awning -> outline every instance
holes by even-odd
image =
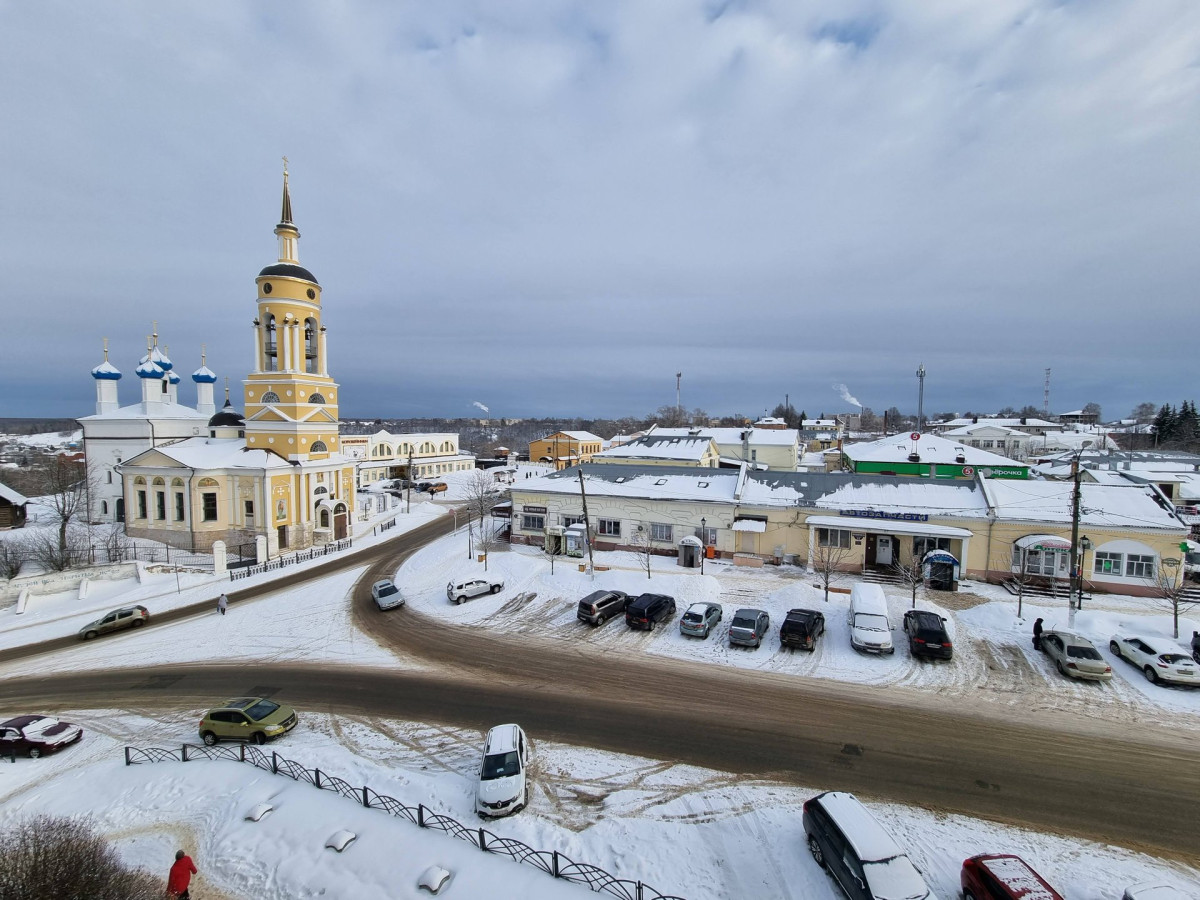
[[[1046,551],[1069,551],[1071,547],[1070,540],[1053,535],[1039,534],[1037,535],[1028,535],[1015,541],[1015,546],[1023,550]]]
[[[805,525],[877,534],[908,535],[959,538],[970,538],[974,535],[970,530],[949,526],[934,525],[928,523],[832,516],[811,516],[806,519]]]
[[[767,523],[763,520],[749,519],[740,519],[733,522],[732,530],[736,532],[742,532],[765,533]]]
[[[934,550],[926,553],[923,559],[923,563],[944,563],[954,565],[958,565],[959,561],[951,554],[943,550]]]

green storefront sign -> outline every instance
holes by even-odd
[[[992,466],[979,468],[971,465],[949,464],[909,463],[860,461],[851,463],[854,472],[860,474],[887,474],[917,476],[953,479],[974,479],[978,473],[988,478],[1028,480],[1029,475],[1028,467],[1016,465],[1010,466]]]

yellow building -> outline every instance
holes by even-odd
[[[459,447],[459,433],[413,433],[393,434],[383,429],[371,435],[342,436],[342,452],[355,461],[358,487],[364,487],[381,480],[399,478],[424,479],[437,477],[451,472],[470,471],[476,467],[474,454],[462,452]]]
[[[327,370],[326,328],[321,321],[321,285],[298,261],[299,232],[293,222],[287,170],[285,166],[281,220],[274,231],[279,243],[278,261],[258,273],[253,365],[244,383],[245,417],[235,411],[227,395],[225,407],[209,420],[206,435],[163,444],[121,464],[127,533],[202,550],[218,539],[239,544],[265,536],[269,556],[281,550],[303,548],[348,536],[355,494],[353,461],[341,453],[338,412],[338,386]]]
[[[529,460],[535,462],[551,462],[559,470],[583,462],[590,462],[592,455],[601,452],[603,445],[603,439],[596,435],[583,431],[560,431],[529,443]]]

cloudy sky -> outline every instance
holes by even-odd
[[[1044,368],[1052,367],[1052,412],[1099,401],[1110,418],[1141,402],[1194,400],[1200,273],[1200,5],[1193,0],[992,0],[709,2],[192,3],[0,3],[0,247],[4,301],[1,415],[88,415],[95,401],[89,372],[109,336],[125,403],[138,399],[134,369],[153,320],[185,376],[207,343],[209,365],[236,388],[250,363],[255,274],[275,259],[282,156],[288,155],[301,261],[322,281],[332,374],[342,383],[342,415],[471,415],[478,400],[498,415],[638,415],[675,400],[675,371],[682,371],[685,406],[755,414],[789,397],[811,415],[847,409],[832,386],[842,382],[867,406],[916,411],[918,363],[926,365],[926,412],[1042,403]]]

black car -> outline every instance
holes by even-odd
[[[669,620],[676,613],[676,606],[674,598],[665,595],[646,593],[640,595],[629,602],[625,612],[626,624],[633,629],[653,630],[654,625]]]
[[[933,612],[921,610],[910,610],[905,613],[903,620],[903,630],[908,636],[910,655],[951,660],[953,652],[952,642],[945,628],[945,619]]]
[[[780,627],[780,639],[781,647],[790,647],[810,650],[814,650],[816,641],[825,631],[825,622],[823,614],[817,611],[805,609],[791,609]]]
[[[620,591],[613,591],[601,590],[589,594],[579,602],[577,612],[577,619],[597,627],[616,615],[625,611],[628,604],[628,595]]]

